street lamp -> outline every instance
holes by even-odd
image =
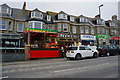
[[[104,6],[103,5],[102,3],[99,7],[99,14],[101,19],[101,12],[100,7]]]

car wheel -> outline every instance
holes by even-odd
[[[99,55],[95,52],[93,55],[93,58],[97,58],[98,56]]]
[[[79,54],[77,54],[75,58],[77,60],[83,59],[82,58],[80,54]]]
[[[108,52],[107,51],[106,56],[110,56],[110,53]]]

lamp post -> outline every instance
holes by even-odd
[[[104,6],[103,5],[102,3],[99,7],[99,14],[101,19],[101,12],[100,7]]]

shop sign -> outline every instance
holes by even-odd
[[[26,28],[24,32],[28,33],[26,32],[30,31],[31,32],[41,32],[46,33],[44,32],[48,33],[46,32],[51,33],[56,33],[56,30],[54,30],[42,29],[30,28]]]
[[[92,35],[81,35],[81,40],[96,40],[96,37]]]
[[[96,38],[108,39],[111,37],[107,35],[96,35]]]

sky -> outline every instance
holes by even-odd
[[[99,14],[99,7],[102,3],[104,5],[100,8],[101,10],[101,17],[106,20],[107,20],[111,19],[112,15],[118,15],[118,0],[106,0],[108,1],[104,0],[88,0],[90,1],[84,0],[85,1],[81,0],[83,1],[79,0],[48,0],[50,1],[46,0],[34,0],[36,1],[31,0],[23,0],[19,1],[15,0],[8,0],[4,1],[5,0],[1,1],[0,0],[0,4],[6,3],[7,4],[12,8],[17,8],[22,9],[23,3],[25,1],[27,2],[26,8],[29,10],[35,10],[33,9],[38,8],[39,10],[44,12],[49,11],[58,12],[63,11],[68,14],[78,16],[83,15],[85,16],[94,18],[95,16]]]

